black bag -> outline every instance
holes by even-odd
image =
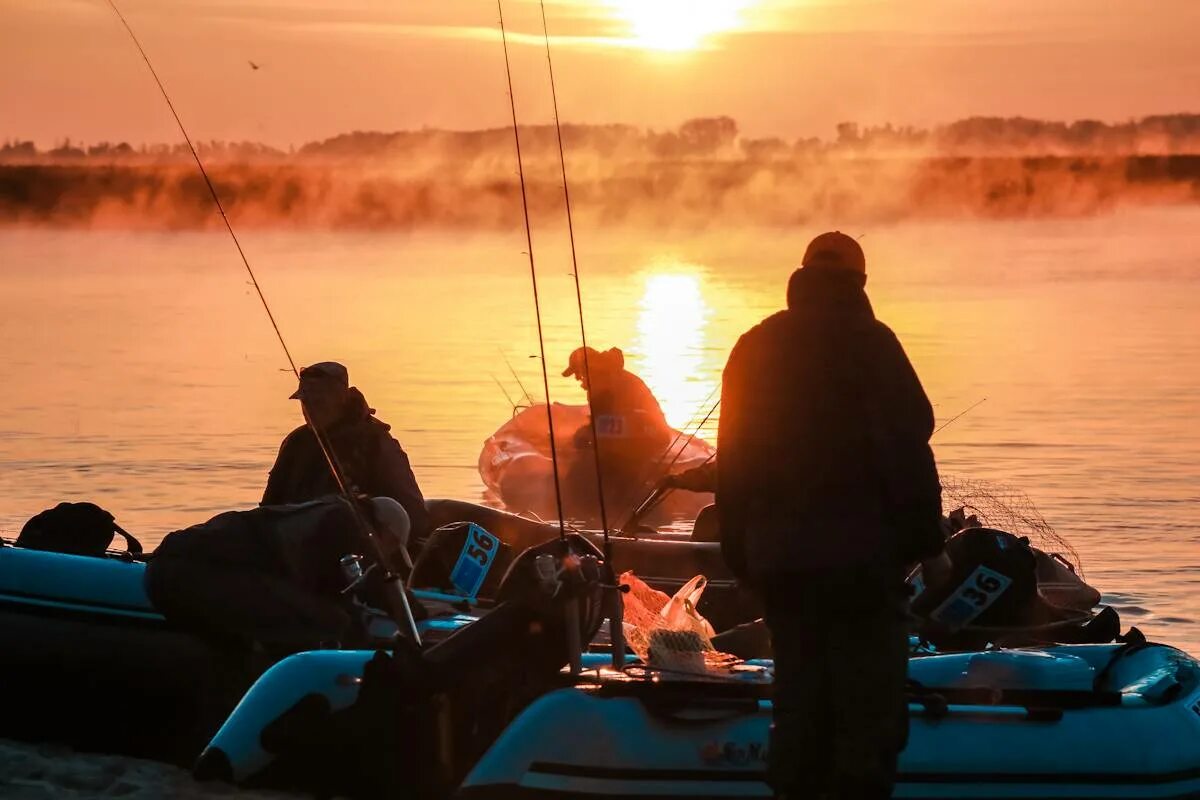
[[[16,541],[17,546],[30,549],[86,556],[103,556],[111,544],[115,535],[119,534],[125,539],[127,552],[132,556],[139,556],[144,552],[140,542],[117,525],[112,514],[92,503],[75,503],[63,502],[51,509],[44,510],[25,523]]]

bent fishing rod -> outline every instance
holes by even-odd
[[[300,401],[304,418],[315,438],[337,486],[339,493],[347,502],[364,543],[384,573],[385,593],[392,618],[417,647],[421,646],[421,638],[400,576],[392,570],[384,548],[373,528],[367,521],[350,489],[343,469],[330,442],[308,411],[305,401],[301,396]],[[226,212],[224,205],[194,144],[164,85],[139,39],[114,0],[106,1],[130,37],[146,65],[171,113],[209,191],[210,195],[233,242],[295,378],[300,381],[300,373],[267,300]]]

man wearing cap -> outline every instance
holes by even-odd
[[[352,491],[374,497],[391,497],[402,505],[411,520],[411,541],[419,541],[429,534],[429,519],[424,500],[406,453],[390,432],[390,426],[375,417],[361,392],[350,385],[346,367],[336,362],[321,362],[300,370],[300,387],[290,397],[301,401],[302,411],[323,435],[342,469]],[[270,473],[261,505],[279,505],[305,502],[338,492],[338,485],[310,426],[306,424],[297,428],[285,438]]]
[[[589,347],[572,351],[562,377],[575,376],[587,393],[591,412],[594,416],[607,492],[611,500],[628,502],[631,495],[639,491],[651,463],[658,458],[669,444],[671,431],[658,401],[647,385],[636,375],[624,368],[624,354],[618,347],[602,352]],[[585,424],[574,434],[577,447],[592,446],[591,424]],[[581,469],[595,471],[591,459],[577,459],[575,463]]]
[[[775,655],[774,724],[771,731],[769,779],[779,797],[883,798],[891,796],[898,756],[907,738],[906,666],[907,648],[905,565],[941,551],[941,489],[929,441],[934,427],[931,405],[899,341],[887,326],[876,320],[866,294],[865,255],[855,239],[833,231],[814,238],[787,287],[787,309],[769,317],[739,338],[724,369],[716,499],[723,553],[735,573],[761,595]]]

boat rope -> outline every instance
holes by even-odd
[[[558,106],[555,80],[544,0],[539,0],[543,28],[545,48],[559,157],[565,208],[572,262],[572,275],[574,282],[583,357],[584,376],[590,388],[591,384],[590,367],[576,245],[565,157],[565,150]],[[609,538],[610,533],[605,499],[602,464],[596,416],[589,388],[587,399],[600,517],[602,527],[605,559],[611,562],[611,544]]]
[[[392,570],[383,548],[349,488],[344,471],[331,444],[318,425],[309,415],[304,399],[300,398],[303,415],[316,440],[341,496],[347,501],[364,543],[384,572],[384,579],[394,621],[419,647],[420,638],[408,599],[399,576]],[[299,381],[300,373],[283,336],[280,328],[228,216],[214,184],[191,138],[164,85],[136,34],[114,0],[106,1],[132,40],[160,91],[192,155],[214,203],[235,246],[294,376]]]
[[[556,446],[555,431],[549,387],[549,382],[534,253],[525,177],[509,55],[501,0],[496,0],[504,55],[519,178],[529,263],[546,406],[549,441],[557,513],[559,518],[560,538],[566,538],[566,527]]]

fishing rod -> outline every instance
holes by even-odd
[[[644,469],[639,476],[639,481],[643,483],[658,471],[664,461],[687,430],[691,428],[695,422],[696,416],[703,408],[707,407],[709,402],[720,388],[721,384],[718,381],[703,402],[692,416],[655,460],[648,469]]]
[[[947,421],[933,431],[931,437],[947,427],[976,408],[987,400],[987,397],[983,397],[972,405]]]
[[[671,486],[655,487],[629,517],[629,521],[622,530],[628,530],[630,526],[646,515],[656,506],[666,499],[667,495],[675,491],[677,487]],[[704,461],[698,463],[694,469],[705,467],[717,457],[715,449]]]
[[[497,348],[506,366],[522,392],[529,406],[532,407],[535,402],[506,355],[500,348]]]
[[[518,407],[516,403],[511,396],[508,391],[500,381],[494,374],[490,374],[490,376],[502,393],[511,408],[514,416]]]
[[[421,646],[421,639],[401,578],[391,568],[383,547],[365,518],[345,478],[345,473],[329,441],[308,411],[305,401],[300,397],[304,420],[311,430],[335,481],[340,495],[347,501],[359,531],[377,563],[384,571],[385,592],[393,619],[401,629],[405,631],[416,646]],[[218,193],[188,132],[152,62],[129,23],[113,0],[106,1],[131,38],[159,89],[192,155],[255,289],[293,374],[299,383],[300,373],[237,235],[231,223]]]
[[[623,602],[617,574],[612,569],[612,550],[605,498],[602,463],[596,415],[592,400],[590,367],[577,254],[562,132],[544,0],[539,0],[558,149],[569,239],[583,359],[584,377],[588,386],[587,401],[600,515],[602,528],[604,561],[612,573],[613,583],[609,617],[613,667],[619,670],[624,666]]]
[[[556,133],[572,263],[572,276],[574,281],[583,358],[584,376],[590,388],[591,384],[590,368],[573,220],[565,160],[565,151],[557,101],[556,88],[544,0],[539,0],[544,36],[547,63]],[[600,449],[596,418],[589,389],[587,396],[590,428],[597,480],[597,487],[604,542],[604,553],[606,560],[611,560],[611,550],[602,475]]]
[[[687,438],[671,460],[661,471],[661,475],[669,474],[671,468],[675,465],[682,454],[704,427],[720,405],[720,398],[718,398],[701,421]],[[659,490],[656,486],[633,510],[622,526],[622,530],[627,530],[640,515],[644,513]]]
[[[560,538],[566,538],[565,516],[563,506],[555,436],[555,430],[550,395],[548,373],[533,245],[525,177],[509,55],[501,0],[496,0],[504,55],[520,187],[535,314],[547,415],[549,440],[556,505],[559,521]]]

